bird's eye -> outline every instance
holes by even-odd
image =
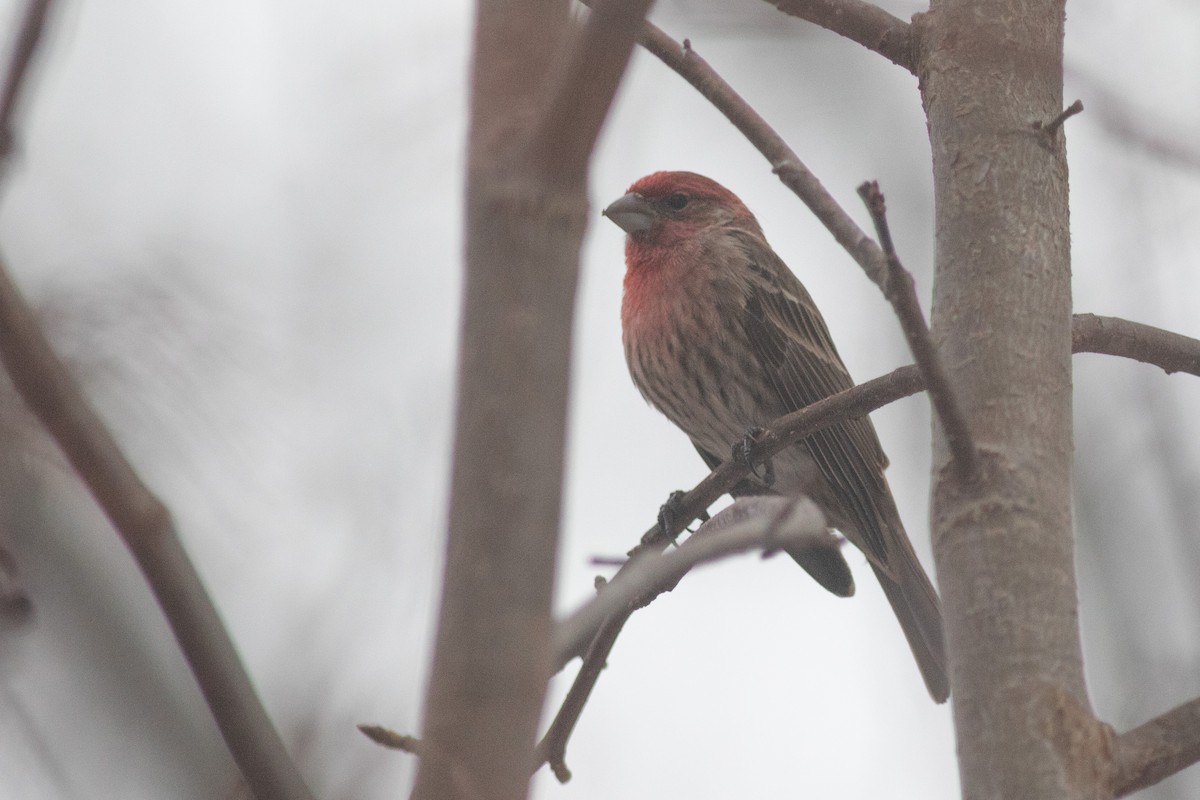
[[[667,205],[676,211],[681,210],[688,204],[689,200],[688,196],[682,193],[676,193],[667,198]]]

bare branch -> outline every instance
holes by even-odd
[[[874,221],[881,246],[887,257],[887,270],[882,286],[883,293],[894,309],[909,347],[922,374],[932,403],[947,439],[959,477],[964,481],[972,481],[978,472],[977,451],[963,410],[945,372],[921,310],[912,276],[901,263],[891,236],[886,214],[886,204],[877,182],[871,181],[861,185],[858,190]]]
[[[1049,122],[1043,125],[1040,120],[1034,123],[1035,129],[1044,131],[1047,135],[1054,136],[1067,119],[1082,112],[1084,108],[1082,101],[1077,99]]]
[[[606,618],[629,606],[641,606],[672,587],[695,565],[755,548],[778,549],[783,546],[836,547],[825,533],[824,517],[812,501],[805,500],[798,505],[795,499],[771,496],[742,498],[705,523],[680,547],[665,555],[635,560],[602,588],[597,596],[556,626],[553,636],[553,651],[558,654],[579,652]]]
[[[1076,314],[1072,323],[1073,352],[1089,352],[1122,357],[1158,366],[1168,373],[1185,372],[1200,377],[1200,341],[1172,332],[1119,318],[1098,316],[1091,314]]]
[[[751,465],[761,464],[795,442],[846,419],[862,416],[897,399],[917,393],[924,388],[919,369],[910,365],[823,399],[800,410],[779,418],[756,438],[756,444]],[[670,530],[663,532],[657,524],[644,534],[640,544],[628,554],[633,557],[647,550],[660,550],[722,495],[726,493],[749,474],[749,466],[734,459],[728,459],[689,492],[681,497],[673,510]]]
[[[573,42],[569,6],[533,0],[477,0],[467,177],[466,270],[457,377],[457,404],[448,537],[433,663],[429,673],[421,734],[426,750],[440,755],[420,760],[413,798],[456,798],[484,795],[495,800],[526,798],[535,739],[546,688],[552,595],[559,532],[572,328],[580,248],[587,221],[586,175],[591,149],[633,47],[633,34],[650,0],[608,0],[589,19]]]
[[[18,571],[16,560],[6,547],[0,544],[0,626],[14,626],[28,621],[33,612],[33,604],[25,590]]]
[[[1114,758],[1116,769],[1113,792],[1113,797],[1123,797],[1154,784],[1200,761],[1200,699],[1194,699],[1116,738]]]
[[[634,609],[630,606],[613,614],[605,620],[583,654],[581,665],[559,710],[536,749],[535,771],[544,763],[548,763],[559,782],[564,783],[570,780],[571,774],[565,763],[566,746],[601,673],[617,637]]]
[[[645,23],[638,37],[638,42],[686,80],[713,104],[750,142],[766,158],[781,181],[798,196],[875,284],[880,285],[886,266],[886,258],[877,244],[861,230],[787,144],[756,111],[695,52],[687,41],[681,46],[654,25]]]
[[[0,355],[19,394],[47,429],[114,526],[142,570],[201,689],[229,749],[255,795],[260,798],[307,798],[311,797],[256,694],[234,646],[179,539],[168,510],[144,484],[53,351],[4,266],[0,262]]]
[[[15,39],[0,98],[0,175],[2,173],[13,148],[15,140],[14,121],[21,92],[41,39],[52,0],[28,0],[20,29]]]
[[[670,590],[696,565],[752,550],[838,548],[837,540],[827,533],[824,515],[810,499],[774,497],[741,498],[701,526],[695,535],[666,555],[647,555],[634,561],[601,589],[598,595],[555,626],[552,645],[558,654],[578,651],[590,641],[580,672],[538,748],[538,764],[549,763],[561,783],[571,779],[564,760],[566,745],[623,623],[636,608],[644,607],[660,594]]]
[[[588,159],[630,57],[635,36],[653,0],[596,0],[579,38],[572,49],[570,61],[531,140],[528,158],[551,174],[565,171],[586,169]]]
[[[372,741],[384,747],[404,752],[418,756],[422,755],[423,745],[420,739],[411,735],[401,734],[393,730],[380,725],[366,724],[358,724],[357,729]]]
[[[782,12],[810,22],[849,39],[883,56],[895,64],[913,73],[912,34],[909,24],[872,4],[858,0],[768,0]]]
[[[862,416],[877,408],[920,391],[923,387],[920,371],[911,364],[827,398],[779,419],[758,437],[753,463],[761,463],[796,441],[848,418]],[[657,524],[643,534],[640,543],[629,552],[630,560],[619,570],[610,583],[618,583],[624,573],[635,568],[638,561],[658,553],[714,502],[749,474],[749,466],[734,459],[728,459],[686,494],[681,496],[673,510],[670,529],[663,531]],[[559,671],[573,658],[581,655],[588,637],[582,637],[554,652],[554,668]],[[604,627],[595,636],[605,636]],[[613,624],[611,618],[605,627]]]

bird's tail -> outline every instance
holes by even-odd
[[[938,703],[946,701],[949,695],[949,686],[940,603],[935,590],[905,536],[888,543],[892,546],[888,554],[891,575],[872,564],[874,571],[897,617],[915,658],[930,695]]]

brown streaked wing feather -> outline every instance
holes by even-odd
[[[774,253],[763,248],[761,241],[747,233],[745,249],[751,271],[745,290],[744,329],[756,355],[786,410],[795,411],[854,385],[836,350],[825,324],[807,291]],[[845,512],[857,523],[867,554],[887,570],[887,537],[881,517],[883,511],[877,498],[888,492],[881,473],[887,462],[873,427],[867,418],[857,418],[817,433],[803,441],[826,481],[837,489]]]

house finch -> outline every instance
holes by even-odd
[[[657,172],[641,179],[602,212],[627,233],[622,319],[624,349],[632,379],[646,399],[686,433],[711,469],[755,428],[854,385],[811,297],[767,242],[755,217],[732,192],[710,179],[690,172]],[[887,462],[871,421],[865,416],[827,428],[778,453],[773,459],[774,484],[753,472],[732,494],[809,494],[825,511],[830,522],[866,555],[901,625],[931,695],[939,703],[949,696],[938,598],[907,537],[883,472]],[[853,593],[853,581],[836,577],[845,564],[813,563],[796,554],[802,565],[831,590],[846,595]]]

